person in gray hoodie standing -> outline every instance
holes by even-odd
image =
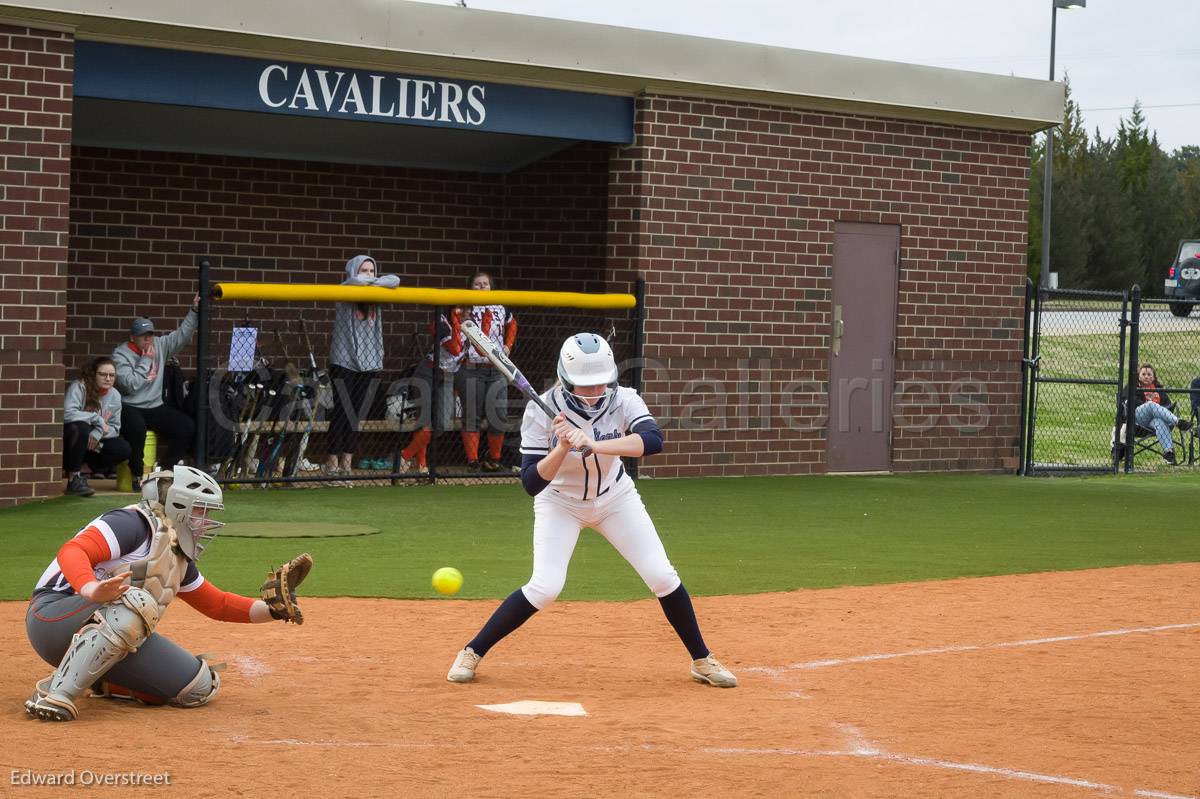
[[[330,374],[334,402],[328,435],[328,456],[325,468],[325,474],[343,476],[350,474],[354,451],[358,443],[358,422],[369,410],[380,382],[384,356],[381,308],[373,303],[336,303],[330,355]],[[367,255],[358,255],[348,261],[345,268],[347,277],[340,285],[396,288],[401,281],[397,275],[379,275],[375,260]]]
[[[194,420],[186,414],[163,403],[163,380],[165,363],[177,352],[190,343],[197,327],[199,298],[196,294],[192,305],[176,330],[164,336],[157,336],[153,322],[143,317],[134,320],[131,325],[129,341],[117,347],[112,354],[117,373],[116,385],[122,396],[123,408],[122,436],[131,446],[129,464],[134,480],[134,490],[139,491],[144,468],[143,459],[146,431],[151,430],[167,442],[168,450],[164,465],[169,468],[180,462],[190,450],[195,430]]]
[[[69,383],[64,400],[64,428],[63,467],[69,479],[64,494],[87,497],[94,494],[81,470],[85,460],[94,473],[102,472],[129,458],[130,446],[120,435],[122,408],[121,396],[114,387],[116,368],[111,358],[105,356],[93,359],[82,368],[80,378]]]

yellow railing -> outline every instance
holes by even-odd
[[[222,301],[338,302],[381,304],[410,304],[444,306],[468,306],[497,304],[507,306],[570,307],[592,309],[619,309],[636,307],[636,297],[631,294],[593,294],[570,292],[446,289],[405,287],[389,288],[362,286],[230,282],[213,284],[212,298]]]

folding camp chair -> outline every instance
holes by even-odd
[[[1200,451],[1198,451],[1198,439],[1200,439],[1200,433],[1197,429],[1197,425],[1200,420],[1200,377],[1196,377],[1190,384],[1190,390],[1191,428],[1186,432],[1188,460],[1190,466],[1200,460]]]
[[[1191,430],[1186,434],[1172,426],[1171,433],[1177,464],[1186,455],[1188,464],[1192,463],[1195,456],[1195,440],[1196,436],[1195,423],[1196,408],[1200,398],[1195,391],[1200,388],[1200,377],[1193,383],[1192,406],[1193,424]],[[1118,394],[1119,411],[1118,426],[1114,428],[1111,449],[1114,468],[1119,468],[1125,456],[1126,412],[1126,396],[1123,388]],[[1156,432],[1151,428],[1135,424],[1133,444],[1135,461],[1139,454],[1148,451],[1164,457]],[[1177,403],[1173,402],[1165,408],[1178,416],[1180,410]]]

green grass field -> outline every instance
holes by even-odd
[[[1200,560],[1200,539],[1193,520],[1171,509],[1191,506],[1191,492],[1200,490],[1200,473],[1180,472],[1156,475],[1041,479],[959,474],[853,477],[790,477],[640,481],[639,486],[672,559],[692,593],[704,595],[746,593],[1122,565]],[[201,560],[202,571],[223,589],[254,594],[267,567],[307,549],[317,563],[302,592],[310,595],[434,598],[429,580],[435,568],[451,564],[465,573],[464,598],[500,598],[527,580],[531,565],[531,501],[514,485],[247,491],[227,493],[226,520],[242,522],[357,522],[381,529],[381,534],[354,538],[296,539],[217,538]],[[63,541],[94,516],[121,503],[117,497],[65,498],[0,511],[0,599],[23,599]],[[626,599],[646,597],[646,590],[631,569],[600,536],[587,531],[575,553],[563,599]]]
[[[1034,459],[1036,463],[1104,466],[1109,463],[1111,435],[1116,411],[1116,386],[1064,384],[1039,384],[1038,389]],[[1044,336],[1041,345],[1041,377],[1080,378],[1118,380],[1118,339],[1112,334]],[[1169,333],[1145,333],[1140,336],[1139,361],[1154,363],[1165,385],[1186,387],[1200,372],[1200,332],[1173,331]],[[1164,462],[1149,454],[1143,454],[1135,465],[1140,468],[1165,468]],[[1185,417],[1190,415],[1188,394],[1175,392],[1172,396]]]

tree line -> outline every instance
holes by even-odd
[[[1167,272],[1181,238],[1200,238],[1200,146],[1188,145],[1167,154],[1159,145],[1156,134],[1148,128],[1139,102],[1135,104],[1112,138],[1104,138],[1098,129],[1089,136],[1079,107],[1071,97],[1068,80],[1064,122],[1054,136],[1050,250],[1051,272],[1057,272],[1059,287],[1120,291],[1137,282],[1146,296],[1161,297]],[[1029,276],[1037,283],[1041,271],[1045,137],[1038,136],[1034,139],[1030,176],[1030,207],[1027,263]]]

